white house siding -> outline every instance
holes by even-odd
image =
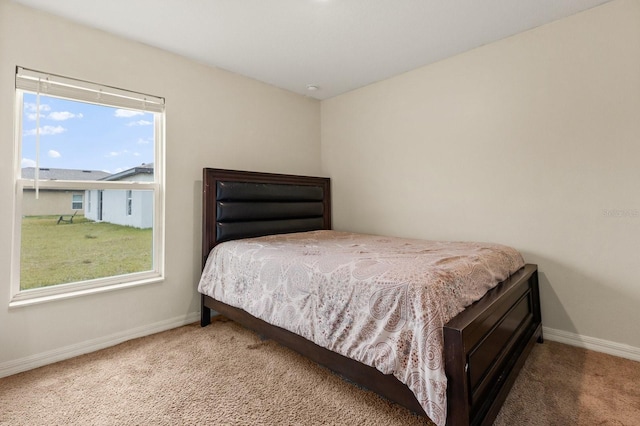
[[[85,217],[92,220],[139,228],[151,228],[153,224],[153,191],[147,190],[131,190],[131,203],[130,208],[127,198],[129,190],[87,190],[85,197]],[[143,165],[108,176],[104,180],[141,182],[154,182],[154,177],[152,164]]]
[[[85,193],[85,207],[84,211],[85,215],[85,218],[96,221],[97,219],[97,210],[96,206],[97,194],[98,190],[86,190]]]
[[[153,182],[154,178],[153,174],[145,174],[139,173],[141,174],[137,174],[127,177],[126,179],[122,179],[122,180],[138,182]]]
[[[128,215],[127,190],[88,190],[85,195],[85,217],[91,220],[101,222],[106,222],[126,226],[130,226],[138,228],[151,228],[153,224],[153,192],[149,190],[131,190],[131,214]],[[102,193],[101,218],[100,215],[100,201],[99,203],[100,192]]]

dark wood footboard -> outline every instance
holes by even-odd
[[[448,425],[470,425],[491,424],[497,415],[517,375],[536,340],[542,343],[542,334],[537,269],[536,265],[529,264],[446,324],[444,328],[445,354],[445,368],[448,379]]]

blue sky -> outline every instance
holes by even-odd
[[[112,174],[145,163],[154,162],[154,138],[153,114],[85,103],[40,95],[40,154],[39,163],[41,168],[56,168],[106,171]],[[24,93],[24,107],[22,125],[22,142],[21,163],[22,167],[35,167],[36,153],[36,94]]]

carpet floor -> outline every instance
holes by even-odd
[[[0,425],[277,425],[430,425],[429,421],[348,382],[274,342],[261,340],[258,336],[230,321],[219,320],[204,328],[194,324],[120,344],[110,348],[0,379]],[[499,425],[640,425],[640,363],[551,342],[535,346],[495,423]]]

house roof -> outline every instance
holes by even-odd
[[[144,163],[139,166],[134,167],[123,171],[118,173],[112,174],[102,178],[101,180],[109,181],[120,180],[124,179],[128,177],[140,174],[154,174],[154,163]]]
[[[40,168],[38,176],[39,180],[69,180],[82,181],[101,180],[110,181],[121,180],[139,174],[154,174],[154,164],[150,163],[144,164],[113,174],[104,171],[88,170],[67,169],[51,168]],[[26,167],[22,169],[22,178],[27,179],[35,179],[35,167]]]
[[[111,175],[105,171],[87,170],[66,169],[48,168],[39,168],[38,178],[41,180],[74,180],[78,181],[99,180],[103,179]],[[22,178],[29,179],[35,179],[35,167],[26,167],[22,169]]]

